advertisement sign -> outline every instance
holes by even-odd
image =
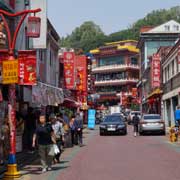
[[[19,85],[35,85],[37,84],[36,79],[36,51],[21,51],[23,52],[19,52],[19,73],[18,71],[19,77]]]
[[[154,54],[152,57],[151,72],[151,84],[152,88],[156,88],[160,87],[160,56],[158,54]]]
[[[5,84],[9,84],[18,83],[18,60],[5,60],[1,63],[3,64],[2,69],[3,71],[2,76],[3,78],[2,83]]]
[[[96,110],[92,109],[89,109],[88,112],[88,128],[90,129],[94,129],[95,127],[95,121],[96,117],[95,119]]]
[[[76,83],[77,87],[76,85],[77,90],[83,91],[87,91],[87,60],[86,56],[82,55],[80,56],[76,56],[75,65],[75,69],[77,70],[76,75],[77,76],[76,81]]]
[[[65,85],[66,89],[74,89],[75,80],[73,79],[75,78],[74,75],[74,66],[75,56],[74,52],[64,52],[64,71]]]

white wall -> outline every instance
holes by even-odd
[[[46,39],[47,33],[47,0],[30,0],[30,9],[34,9],[41,8],[41,12],[37,13],[37,16],[41,18],[41,27],[40,36],[39,38],[35,38],[31,39],[31,48],[37,48],[41,49],[42,48],[46,48],[47,46],[47,37]]]

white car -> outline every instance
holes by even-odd
[[[128,124],[132,124],[133,115],[134,116],[135,116],[136,112],[140,120],[141,118],[141,112],[139,111],[131,111],[129,114],[127,119],[128,123]]]

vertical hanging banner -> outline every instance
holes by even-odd
[[[74,52],[64,52],[64,73],[65,85],[66,89],[74,89],[75,85],[75,82],[74,77],[75,79],[74,72],[74,66],[75,56]]]
[[[2,78],[3,78],[2,83],[5,84],[11,84],[18,83],[18,60],[4,60],[2,63],[2,69],[3,73]]]
[[[77,76],[78,74],[80,78],[80,82],[79,85],[80,89],[79,90],[86,92],[87,90],[87,60],[86,56],[82,55],[80,56],[76,56],[75,64],[75,68],[77,71]]]
[[[18,60],[19,64],[19,85],[35,85],[37,84],[36,71],[36,51],[19,51],[19,62]]]
[[[151,84],[152,88],[156,88],[160,87],[160,58],[159,54],[153,54],[152,58],[151,71]]]

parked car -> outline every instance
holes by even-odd
[[[122,134],[126,135],[127,133],[127,128],[126,124],[121,116],[115,115],[109,115],[105,117],[103,122],[100,124],[99,129],[100,135],[110,134],[114,133],[118,134]]]
[[[132,124],[132,120],[134,115],[137,113],[138,116],[141,120],[141,112],[139,111],[131,111],[128,116],[127,119],[129,125]]]
[[[165,135],[165,124],[164,120],[162,120],[161,116],[158,114],[145,114],[142,116],[142,120],[141,118],[139,126],[139,131],[140,135],[146,132],[160,132]]]

